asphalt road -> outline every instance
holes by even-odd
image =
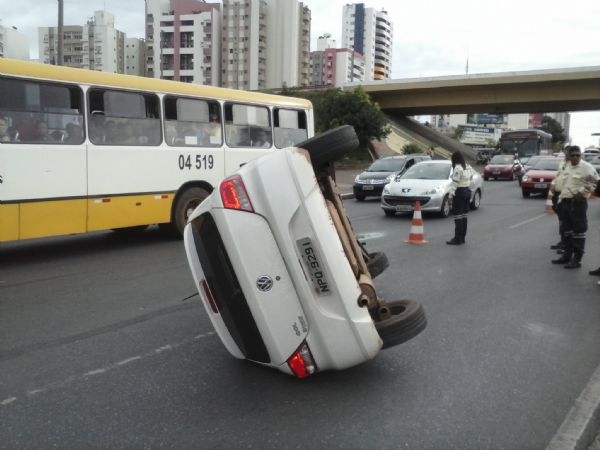
[[[371,251],[384,250],[392,266],[375,281],[381,296],[388,299],[410,298],[423,302],[429,321],[428,329],[408,343],[382,352],[372,361],[343,372],[324,372],[302,381],[254,364],[233,359],[222,346],[196,296],[185,299],[195,292],[181,242],[164,238],[154,229],[135,236],[110,233],[9,244],[0,248],[0,448],[304,448],[543,449],[553,437],[600,362],[600,288],[587,271],[600,265],[600,200],[590,202],[588,251],[582,269],[569,271],[549,263],[556,256],[547,248],[558,239],[556,217],[544,214],[544,199],[522,199],[516,182],[487,182],[481,209],[470,214],[466,246],[452,247],[443,242],[452,235],[452,220],[424,215],[425,246],[406,245],[412,216],[385,217],[376,200],[345,202],[355,229]]]

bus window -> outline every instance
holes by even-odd
[[[231,147],[245,147],[268,148],[272,147],[272,137],[269,112],[269,108],[239,104],[227,103],[225,106],[225,124],[226,142]]]
[[[222,144],[222,138],[220,114],[220,106],[218,102],[169,96],[164,98],[165,140],[169,146],[202,146],[217,147]]]
[[[81,144],[84,138],[83,131],[83,119],[82,92],[79,87],[64,85],[58,85],[5,78],[0,78],[0,97],[2,101],[0,108],[0,116],[4,118],[7,128],[5,138],[0,138],[1,142],[62,144]]]
[[[156,95],[130,92],[117,91],[94,88],[89,90],[89,137],[91,142],[97,145],[108,145],[155,146],[161,143],[159,100]]]
[[[306,114],[304,111],[284,109],[274,109],[274,128],[275,144],[277,148],[285,148],[296,144],[306,140],[308,137]]]

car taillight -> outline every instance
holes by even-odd
[[[252,205],[243,182],[239,174],[223,180],[220,186],[220,192],[222,201],[225,208],[230,209],[242,210],[250,212],[254,212]]]
[[[293,355],[289,358],[287,362],[294,375],[298,378],[305,378],[315,373],[317,369],[314,361],[307,344],[303,343]]]
[[[218,308],[211,291],[209,286],[205,279],[203,279],[200,283],[201,287],[210,306],[214,314],[218,314],[219,312]]]

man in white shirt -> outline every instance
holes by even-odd
[[[563,174],[563,184],[559,199],[559,209],[563,225],[565,241],[565,250],[560,259],[552,260],[552,264],[563,264],[566,269],[580,268],[584,251],[587,227],[587,199],[595,189],[599,178],[598,174],[591,164],[581,160],[581,149],[577,146],[570,146],[569,151],[569,157],[570,163],[566,165]]]

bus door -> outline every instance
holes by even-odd
[[[251,160],[271,152],[274,148],[269,109],[267,107],[233,103],[225,103],[224,108],[225,140],[227,145],[225,149],[225,176],[229,175]]]
[[[0,174],[2,178],[0,186],[0,240],[24,239],[86,232],[86,168],[87,162],[83,132],[83,94],[78,86],[49,83],[23,79],[0,78],[0,121],[5,121],[7,132],[0,139]]]

